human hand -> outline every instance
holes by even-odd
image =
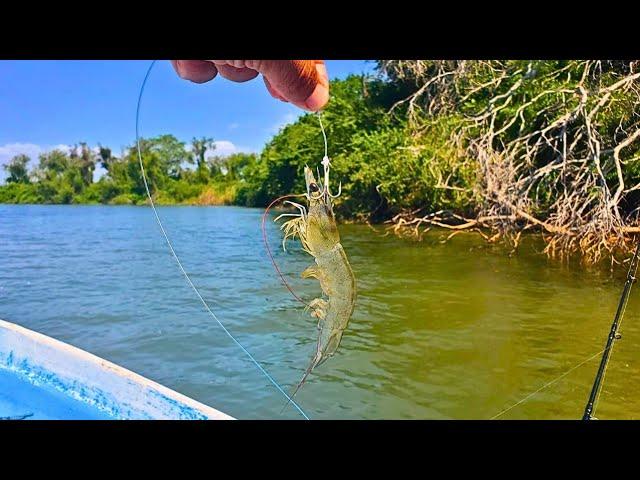
[[[267,89],[272,96],[282,101],[289,102],[303,109],[311,111],[317,111],[324,107],[329,98],[329,81],[324,61],[320,60],[172,60],[173,67],[180,77],[196,83],[204,83],[210,81],[218,75],[236,82],[244,82],[255,78],[258,74],[262,74]]]

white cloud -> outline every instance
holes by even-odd
[[[13,143],[0,146],[0,165],[5,165],[15,156],[19,154],[27,154],[32,160],[36,159],[39,154],[43,152],[42,147],[38,145],[29,143]]]
[[[207,150],[206,155],[207,159],[210,156],[216,156],[225,157],[237,153],[241,152],[250,153],[256,151],[250,148],[236,145],[232,142],[228,140],[220,140],[214,142],[215,148]]]
[[[97,163],[93,174],[93,181],[96,182],[107,173],[107,170],[102,167],[99,163]]]
[[[233,130],[237,129],[240,125],[239,123],[235,122],[233,123],[231,123],[228,127],[229,130]]]
[[[57,144],[59,145],[49,146],[51,147],[46,147],[45,151],[60,150],[65,153],[69,153],[73,147],[69,145],[63,144]]]
[[[230,141],[224,140],[219,141],[215,141],[215,148],[207,153],[212,154],[219,156],[227,156],[237,152],[238,150],[236,146]]]

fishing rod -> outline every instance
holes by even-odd
[[[638,259],[640,255],[640,239],[636,247],[635,252],[631,260],[627,277],[616,313],[607,341],[591,392],[588,402],[585,408],[582,420],[590,420],[597,419],[594,415],[595,405],[599,395],[601,386],[610,357],[614,342],[622,337],[618,331],[627,303],[632,285],[635,281],[638,267]]]

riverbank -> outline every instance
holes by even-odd
[[[328,140],[332,185],[342,184],[342,194],[334,206],[340,219],[376,223],[391,221],[400,230],[419,232],[437,225],[452,231],[471,230],[483,233],[491,241],[502,241],[516,248],[524,232],[540,231],[551,257],[581,256],[584,262],[621,261],[640,230],[640,123],[636,114],[640,109],[640,75],[637,61],[378,61],[378,77],[353,76],[331,83],[332,99],[322,114]],[[273,198],[304,191],[303,166],[319,166],[325,148],[317,116],[308,113],[280,130],[258,154],[235,154],[223,158],[210,153],[212,138],[183,141],[169,134],[141,140],[141,156],[153,195],[159,204],[235,205],[265,208]],[[98,154],[83,144],[71,152],[54,151],[41,155],[36,169],[28,170],[29,159],[18,155],[7,168],[9,184],[0,188],[0,203],[68,203],[143,204],[146,194],[135,145],[131,145],[119,158],[103,147]],[[97,163],[108,172],[96,182],[92,177]]]

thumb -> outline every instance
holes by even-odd
[[[247,61],[248,66],[263,74],[268,89],[273,96],[286,100],[303,109],[314,111],[320,110],[329,101],[329,81],[324,61],[320,60],[263,60],[259,61]],[[250,66],[249,62],[256,62]]]

